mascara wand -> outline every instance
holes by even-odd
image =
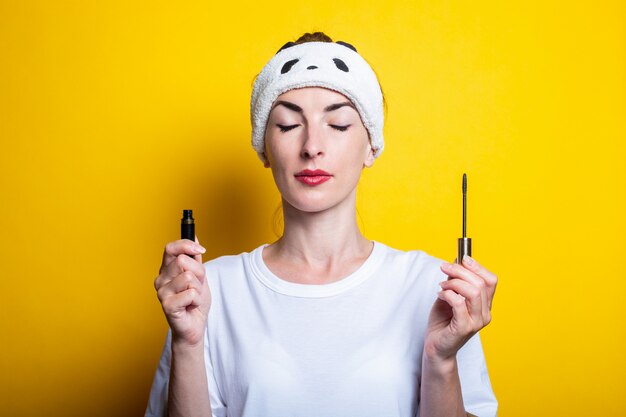
[[[465,255],[471,256],[471,238],[466,238],[467,212],[467,176],[464,172],[462,182],[463,204],[462,236],[458,241],[457,263],[462,263],[463,257]]]

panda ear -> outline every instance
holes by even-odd
[[[296,45],[296,43],[290,41],[290,42],[285,43],[277,52],[278,53],[283,50],[285,49]]]
[[[355,52],[357,52],[357,49],[352,45],[346,42],[340,41],[336,41],[335,43],[342,45],[354,51]]]

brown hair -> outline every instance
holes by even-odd
[[[297,39],[294,43],[299,44],[310,42],[334,42],[329,36],[322,32],[314,32],[312,33],[305,33]]]

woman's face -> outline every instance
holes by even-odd
[[[344,95],[328,89],[316,87],[308,87],[289,91],[279,96],[274,103],[270,113],[265,135],[265,146],[266,166],[271,168],[275,181],[284,201],[299,210],[310,212],[322,211],[338,205],[353,196],[363,168],[372,166],[374,157],[367,132],[355,107]]]

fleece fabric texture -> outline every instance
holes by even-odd
[[[379,156],[384,149],[383,131],[384,119],[382,91],[376,76],[369,64],[356,52],[348,47],[338,43],[324,42],[308,42],[286,48],[278,52],[266,65],[255,81],[251,101],[252,145],[263,162],[264,160],[264,139],[267,122],[273,103],[279,95],[292,89],[307,87],[324,87],[338,92],[350,99],[357,109],[363,123],[369,134],[372,147],[375,151],[375,157]]]

